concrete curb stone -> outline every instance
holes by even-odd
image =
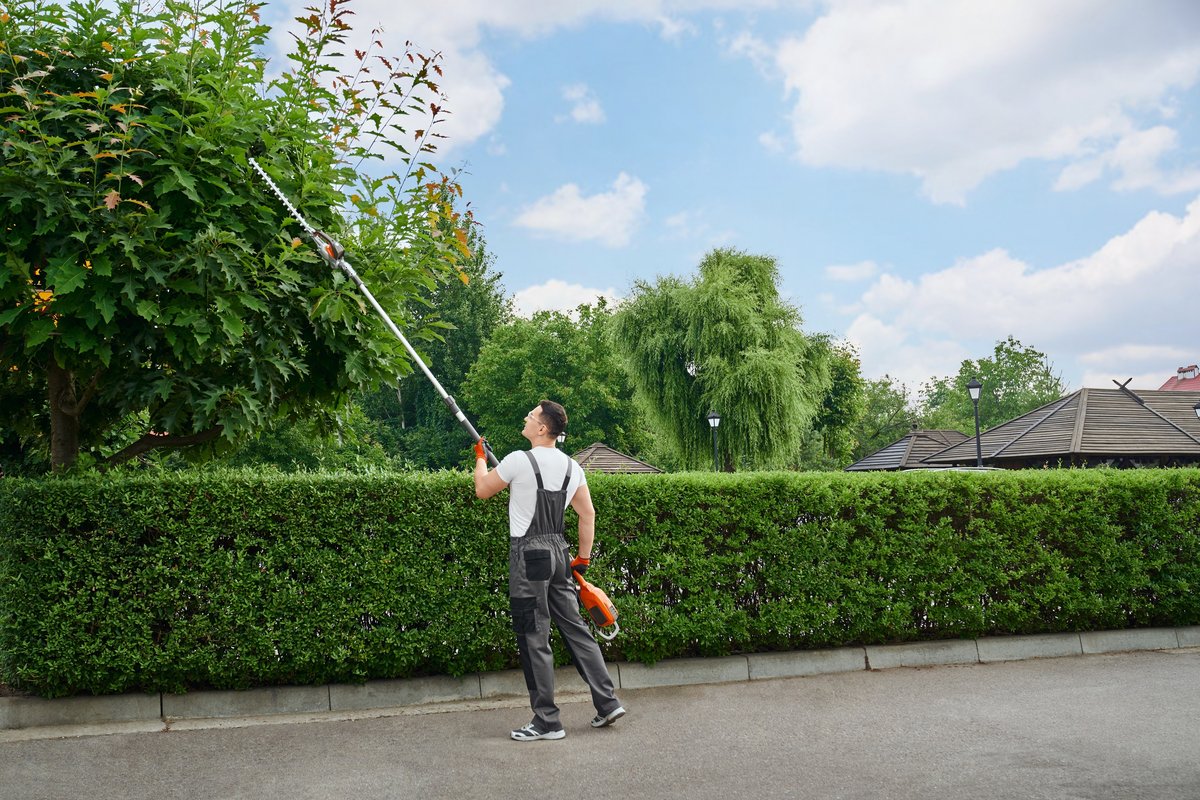
[[[461,677],[437,676],[407,679],[378,680],[359,685],[348,685],[336,684],[329,687],[329,711],[355,711],[406,706],[410,705],[480,699],[481,695],[481,677],[478,673]]]
[[[866,646],[867,668],[872,670],[905,667],[939,666],[944,665],[978,663],[979,655],[976,640],[945,640],[881,646]]]
[[[330,686],[287,686],[258,688],[239,691],[224,690],[162,695],[162,718],[167,720],[189,718],[212,718],[274,714],[326,712],[330,710]]]
[[[0,698],[0,730],[38,727],[119,722],[162,721],[162,702],[159,694],[127,694],[121,695],[86,697],[74,697],[51,700],[35,697],[16,697]]]
[[[1078,633],[991,637],[978,640],[979,661],[983,663],[1038,658],[1076,656],[1084,654]]]
[[[866,669],[866,655],[863,647],[847,647],[837,649],[751,654],[747,656],[750,680],[757,680],[788,677],[800,677],[843,672],[860,671]]]
[[[529,692],[526,686],[523,672],[519,670],[507,670],[498,672],[482,673],[478,675],[480,686],[479,694],[471,699],[483,699],[513,696],[527,697]],[[555,668],[555,681],[556,693],[565,693],[588,692],[588,687],[573,666]]]
[[[1089,632],[1079,633],[1083,654],[1096,654],[1140,650],[1151,650],[1172,649],[1180,647],[1176,628],[1153,628],[1143,629]]]
[[[1178,641],[1180,648],[1200,646],[1200,626],[1191,626],[1178,628],[1176,630]]]
[[[741,681],[749,680],[749,669],[747,656],[732,656],[724,658],[707,658],[667,660],[649,666],[631,662],[617,662],[620,689],[646,688],[664,686]]]

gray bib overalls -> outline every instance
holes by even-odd
[[[569,572],[569,549],[563,534],[566,495],[574,463],[570,458],[562,487],[555,491],[546,489],[533,452],[524,451],[531,463],[537,484],[536,505],[533,521],[523,537],[510,537],[509,570],[509,597],[521,663],[536,723],[544,730],[562,730],[558,707],[554,701],[554,663],[549,639],[551,620],[557,626],[579,674],[590,688],[594,706],[599,714],[606,715],[618,707],[614,686],[597,643],[581,616],[576,585]]]

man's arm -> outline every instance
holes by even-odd
[[[495,470],[489,471],[486,458],[477,458],[475,464],[474,481],[476,496],[480,499],[487,499],[495,495],[508,486]]]
[[[571,505],[578,515],[579,524],[578,529],[578,543],[577,558],[590,559],[594,538],[595,511],[590,495],[589,488],[586,483],[580,485],[572,498]]]

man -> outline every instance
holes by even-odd
[[[560,404],[544,400],[526,415],[522,435],[531,443],[531,450],[509,453],[492,472],[488,470],[483,440],[475,445],[474,480],[477,498],[486,499],[509,487],[510,548],[509,553],[509,595],[519,654],[534,717],[528,725],[511,732],[511,738],[521,742],[561,739],[566,735],[554,697],[554,663],[549,639],[551,619],[557,625],[581,677],[589,686],[597,714],[590,724],[596,728],[608,726],[625,714],[596,641],[580,616],[577,592],[571,572],[585,573],[593,545],[595,512],[581,466],[556,448],[557,436],[564,431],[568,417]],[[577,558],[571,560],[563,533],[565,508],[569,501],[579,518]]]

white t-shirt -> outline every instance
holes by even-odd
[[[496,469],[497,474],[509,485],[510,537],[523,537],[533,520],[536,505],[537,481],[532,467],[524,451],[514,451],[505,456]],[[557,492],[562,486],[568,463],[571,462],[571,476],[566,493],[567,506],[580,485],[587,485],[583,469],[566,454],[553,447],[536,447],[531,450],[537,462],[542,478],[543,488]]]

